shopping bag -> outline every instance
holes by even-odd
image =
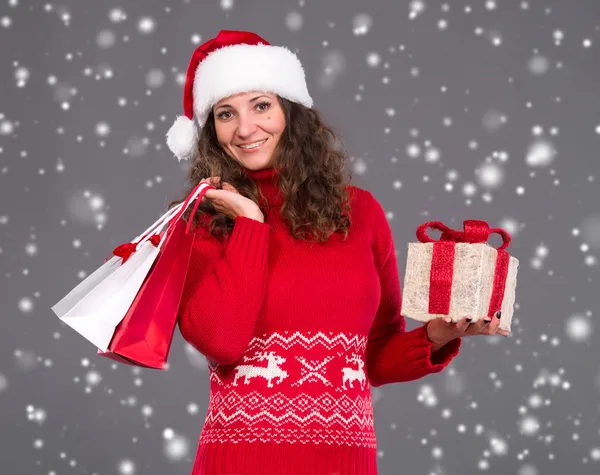
[[[117,247],[113,252],[114,256],[106,260],[104,264],[84,280],[55,305],[51,308],[59,318],[102,351],[107,351],[117,326],[125,316],[159,254],[160,249],[165,240],[165,235],[181,217],[191,202],[198,197],[194,213],[204,194],[212,186],[201,182],[186,200],[168,211],[143,233],[133,241]],[[165,225],[168,229],[161,236],[160,231]],[[189,225],[185,230],[189,232]]]
[[[116,255],[109,259],[98,269],[78,285],[51,309],[64,322],[92,343],[98,348],[107,349],[115,328],[127,311],[158,254],[158,239],[154,232],[180,211],[181,205],[167,212],[140,236],[130,243],[131,251],[123,253],[118,251],[123,249],[124,245],[118,247],[112,252]]]
[[[172,339],[177,320],[180,301],[182,295],[193,244],[194,234],[186,231],[186,223],[180,218],[169,233],[157,259],[124,318],[117,326],[107,352],[98,350],[98,354],[123,363],[158,369],[165,369]]]
[[[99,348],[107,349],[115,328],[127,311],[158,254],[158,248],[147,240],[132,256],[127,262],[121,265],[121,258],[115,257],[104,264],[100,270],[98,277],[94,276],[93,281],[77,290],[72,297],[67,299],[52,308],[60,319]],[[69,300],[75,300],[79,294],[81,298],[71,306]],[[97,285],[92,284],[98,279]]]

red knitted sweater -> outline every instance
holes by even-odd
[[[282,198],[277,181],[278,169],[247,171],[258,183],[270,206],[264,222],[238,216],[232,234],[221,242],[199,226],[196,232],[194,249],[180,309],[179,328],[185,340],[207,357],[210,379],[210,400],[191,475],[243,474],[270,475],[311,474],[366,475],[377,474],[376,447],[370,386],[415,380],[443,370],[458,353],[462,340],[455,339],[433,354],[424,325],[407,332],[401,310],[400,281],[392,233],[381,205],[368,191],[350,185],[352,223],[346,241],[337,232],[324,244],[293,239],[280,214]]]

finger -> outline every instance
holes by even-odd
[[[227,182],[224,182],[223,184],[223,188],[227,190],[232,192],[237,193],[239,194],[238,190],[232,185]]]
[[[496,332],[496,333],[506,337],[508,337],[510,333],[509,331],[501,329],[498,329]]]
[[[471,316],[464,316],[457,324],[457,331],[458,329],[461,333],[462,332],[466,331],[470,324],[471,324],[472,318]]]
[[[490,319],[492,320],[485,326],[481,332],[481,334],[486,335],[492,335],[496,333],[499,327],[500,323],[500,318],[501,314],[500,312],[496,312],[493,317],[483,317],[484,322]]]
[[[473,334],[481,334],[486,332],[491,321],[492,321],[490,317],[486,316],[484,316],[479,319],[474,325],[473,323],[474,328],[473,329]]]
[[[214,197],[215,199],[214,192],[217,190],[211,189],[207,189],[202,199],[205,200],[212,200]]]
[[[207,183],[215,189],[216,190],[208,190],[208,192],[210,192],[222,189],[221,183],[220,181],[220,177],[216,176],[217,177],[209,177],[203,180],[206,184]],[[207,197],[211,198],[211,196]]]
[[[501,313],[500,312],[496,312],[492,318],[492,320],[488,326],[486,331],[490,334],[495,334],[499,328],[500,322]]]

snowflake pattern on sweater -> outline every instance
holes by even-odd
[[[275,332],[252,338],[246,353],[237,365],[210,364],[211,394],[205,425],[201,435],[201,443],[222,442],[251,442],[339,444],[376,448],[371,397],[365,367],[365,355],[367,340],[365,336],[316,332]]]

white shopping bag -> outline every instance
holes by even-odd
[[[196,188],[184,203],[180,203],[162,216],[141,235],[136,238],[131,244],[137,243],[134,251],[124,264],[121,257],[113,256],[52,307],[55,314],[64,322],[92,343],[103,352],[107,351],[116,327],[125,316],[154,263],[166,238],[166,234],[172,227],[174,222],[179,219],[189,204],[205,189],[214,187],[204,183]],[[160,242],[156,246],[149,240],[153,234],[160,234]],[[161,234],[160,230],[165,226],[169,228]]]
[[[121,266],[122,258],[114,256],[97,271],[107,275],[90,289],[82,288],[80,293],[89,290],[83,299],[70,298],[76,303],[64,314],[61,310],[68,308],[67,297],[53,307],[54,312],[58,315],[61,320],[87,339],[102,351],[107,351],[116,327],[124,317],[143,283],[158,254],[160,248],[147,241]],[[81,283],[87,284],[87,280]]]

